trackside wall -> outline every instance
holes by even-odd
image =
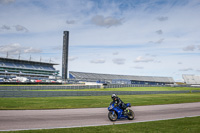
[[[118,95],[136,95],[153,94],[170,94],[187,93],[200,93],[200,91],[191,91],[187,90],[189,91],[0,91],[0,97],[55,97],[72,96],[103,96],[110,95],[114,93]]]

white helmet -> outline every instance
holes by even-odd
[[[117,97],[117,95],[116,94],[112,94],[111,97],[113,99]]]

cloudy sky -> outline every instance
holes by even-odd
[[[72,71],[101,73],[131,75],[152,76],[163,76],[172,77],[177,81],[182,81],[182,74],[191,74],[200,75],[200,63],[198,62],[200,58],[200,0],[0,0],[0,56],[12,58],[17,58],[24,59],[48,62],[59,63],[56,69],[61,70],[62,52],[62,45],[63,31],[67,30],[70,32],[69,49],[69,70]]]

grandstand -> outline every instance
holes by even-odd
[[[7,58],[0,57],[0,76],[1,78],[5,78],[19,77],[25,77],[32,78],[36,79],[43,78],[57,77],[59,73],[60,72],[53,67],[53,66],[58,64],[43,62],[32,61],[26,60],[15,59]]]
[[[69,78],[72,79],[83,81],[99,82],[103,83],[120,84],[138,84],[155,85],[161,85],[170,84],[174,84],[174,81],[172,77],[164,77],[146,76],[139,76],[125,75],[121,75],[107,74],[91,73],[79,72],[69,71]]]
[[[189,85],[200,85],[200,76],[194,75],[189,75],[183,74],[182,76],[184,80],[185,83]]]

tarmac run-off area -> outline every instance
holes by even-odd
[[[21,130],[42,129],[65,128],[77,127],[90,126],[111,125],[114,123],[109,120],[107,116],[108,112],[107,108],[85,108],[83,109],[66,109],[44,110],[0,110],[0,131],[8,131]],[[117,120],[114,124],[118,124],[132,123],[150,121],[162,120],[180,118],[198,116],[200,116],[200,101],[195,103],[172,104],[162,105],[140,106],[135,106],[131,107],[134,112],[136,116],[134,120],[129,120],[125,119],[121,120]]]

